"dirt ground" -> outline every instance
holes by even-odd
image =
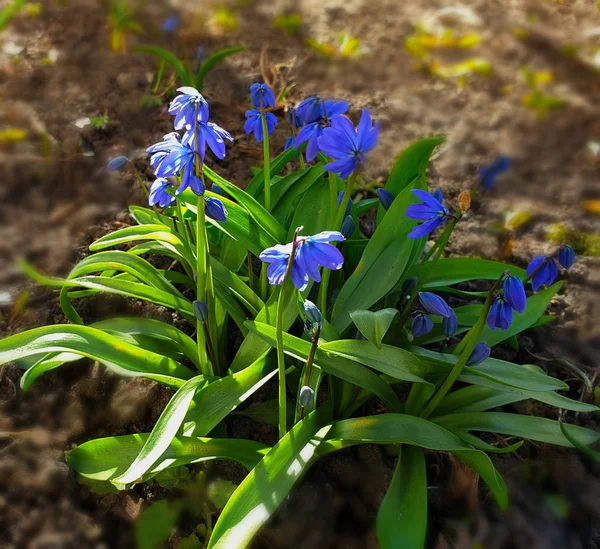
[[[190,15],[193,3],[173,2],[147,2],[139,17],[147,32],[133,42],[169,45],[192,53],[201,44],[209,53],[221,47],[242,44],[247,51],[228,60],[208,77],[205,91],[215,120],[237,138],[217,170],[239,185],[247,180],[250,167],[260,163],[260,149],[242,133],[248,85],[259,78],[261,53],[295,84],[290,95],[295,101],[311,94],[350,100],[354,118],[365,105],[382,124],[380,143],[370,156],[365,178],[384,182],[396,154],[415,139],[444,134],[448,141],[436,151],[429,176],[432,187],[440,187],[449,203],[476,180],[478,169],[502,153],[511,155],[514,167],[459,224],[448,253],[496,258],[503,254],[495,227],[508,211],[529,210],[532,220],[514,233],[514,248],[507,259],[520,266],[557,246],[546,237],[557,223],[574,233],[581,252],[581,234],[599,234],[599,214],[583,207],[584,200],[600,199],[598,181],[600,161],[588,144],[600,140],[600,80],[589,58],[599,45],[599,13],[593,0],[464,0],[459,10],[440,0],[258,1],[238,6],[239,28],[225,31]],[[14,264],[22,256],[47,274],[64,275],[92,237],[107,231],[111,221],[127,222],[126,205],[144,201],[132,175],[107,174],[106,161],[119,153],[131,157],[145,179],[151,176],[143,150],[171,129],[164,104],[142,106],[140,97],[151,94],[156,61],[139,54],[117,55],[110,51],[105,8],[98,1],[74,0],[67,3],[47,1],[38,17],[18,16],[0,35],[0,132],[11,127],[25,129],[28,137],[17,143],[0,142],[0,162],[4,169],[0,193],[0,333],[11,334],[33,326],[63,321],[53,293],[36,289],[23,312],[10,314],[24,289],[31,289]],[[165,496],[150,484],[125,494],[99,496],[77,483],[64,461],[64,450],[93,437],[150,430],[170,395],[152,382],[121,380],[99,368],[81,362],[46,375],[27,395],[18,390],[19,370],[9,366],[0,370],[0,547],[65,548],[133,547],[134,521],[146,503]],[[600,547],[600,472],[573,453],[530,443],[516,456],[495,460],[511,487],[512,508],[504,515],[481,489],[477,506],[459,471],[441,457],[429,460],[430,548],[541,549],[590,549]],[[256,548],[375,548],[374,520],[395,462],[382,448],[366,446],[330,456],[315,466],[256,540]],[[555,324],[525,333],[518,352],[505,348],[494,352],[520,363],[536,363],[571,384],[570,397],[592,400],[581,377],[596,380],[600,334],[598,256],[580,254],[563,290],[550,306]],[[439,51],[444,64],[475,56],[491,63],[492,76],[469,76],[464,87],[416,68],[417,60],[407,52],[404,42],[418,24],[451,26],[461,33],[478,33],[484,40],[471,51]],[[519,72],[525,66],[554,74],[546,92],[569,101],[540,120],[521,103],[528,89]],[[323,57],[306,45],[306,38],[333,43],[341,33],[360,38],[362,55],[351,59]],[[86,305],[89,318],[102,318],[137,306],[107,297]],[[295,37],[273,27],[273,18],[287,13],[300,13],[303,23]],[[185,20],[177,40],[163,37],[157,27],[176,10]],[[254,437],[258,425],[241,418],[228,424],[234,436]],[[81,119],[106,114],[110,121],[105,129],[80,128]],[[273,150],[281,150],[289,131],[283,115],[273,141]],[[594,417],[571,415],[570,421],[594,426]],[[558,411],[543,407],[534,411],[556,419]],[[204,21],[216,5],[203,4]],[[510,408],[526,414],[534,409],[515,405]]]

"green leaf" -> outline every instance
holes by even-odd
[[[167,500],[162,500],[152,504],[142,512],[136,523],[136,541],[138,549],[155,549],[162,545],[169,537],[178,520],[181,505]]]
[[[277,426],[278,424],[278,399],[266,400],[268,401],[255,402],[243,410],[237,410],[231,413],[231,415],[241,415],[266,424]],[[294,405],[288,401],[286,410],[288,414],[288,424],[292,424],[294,421],[294,417],[293,415]]]
[[[584,456],[588,458],[592,461],[596,463],[600,463],[600,452],[595,451],[584,444],[578,439],[576,434],[572,430],[573,425],[566,424],[561,421],[559,423],[562,433],[569,442],[581,452]]]
[[[254,198],[249,194],[235,185],[214,172],[208,166],[204,166],[204,172],[209,179],[220,186],[224,190],[241,205],[272,239],[281,244],[284,243],[286,236],[286,231],[272,215]]]
[[[294,211],[292,220],[288,228],[288,232],[286,241],[291,241],[296,228],[302,226],[301,234],[306,235],[312,235],[329,228],[330,212],[331,206],[329,184],[324,178],[319,178],[308,192],[303,195]]]
[[[424,456],[419,449],[409,446],[402,446],[400,452],[394,474],[390,485],[378,511],[376,526],[377,536],[381,549],[424,549],[427,529],[427,490],[426,467]]]
[[[270,170],[271,180],[292,160],[298,155],[298,152],[292,147],[284,151],[271,161],[270,166]],[[264,185],[264,170],[259,170],[246,187],[246,192],[255,198],[263,191]]]
[[[235,491],[218,519],[208,544],[208,549],[246,549],[254,535],[275,511],[295,484],[316,458],[317,448],[326,435],[331,426],[321,427],[327,416],[322,409],[309,414],[303,421],[296,424],[270,451],[263,459],[246,477]]]
[[[216,509],[220,510],[224,508],[231,496],[237,488],[237,485],[230,481],[222,479],[216,479],[208,486],[207,493],[209,499]]]
[[[366,339],[380,348],[382,341],[398,311],[397,309],[388,308],[374,312],[366,310],[357,310],[349,313],[352,320],[357,328]]]
[[[385,186],[387,191],[396,196],[409,186],[417,177],[424,177],[430,157],[434,149],[439,145],[445,142],[445,138],[441,137],[421,139],[405,148],[396,161],[391,171]]]
[[[369,342],[362,340],[337,340],[321,344],[319,348],[322,352],[331,353],[361,363],[398,380],[429,384],[422,377],[424,373],[424,368],[419,358],[405,350],[387,345],[382,345],[379,349]]]
[[[151,469],[153,465],[164,453],[177,433],[183,422],[196,391],[203,385],[208,384],[203,375],[199,375],[187,381],[175,394],[164,409],[156,424],[138,455],[125,472],[112,480],[114,485],[123,489],[128,485],[134,483]]]
[[[152,55],[158,58],[175,70],[182,85],[187,86],[193,86],[194,84],[192,73],[187,69],[181,60],[173,53],[160,47],[145,45],[134,47],[134,51],[136,51]]]
[[[95,328],[76,325],[55,325],[34,329],[8,337],[0,341],[0,365],[34,355],[61,352],[73,353],[99,361],[120,375],[129,376],[143,376],[175,386],[183,384],[179,381],[192,378],[193,372],[170,358],[146,351]],[[36,379],[51,368],[39,362],[27,370],[21,380],[22,390],[27,390]]]
[[[401,409],[401,404],[395,392],[382,379],[367,368],[351,360],[338,356],[334,356],[318,348],[315,353],[314,364],[321,367],[323,371],[368,390],[379,397],[392,411]],[[310,354],[311,343],[286,333],[283,333],[284,350],[286,354],[305,362]],[[272,347],[276,349],[276,331],[274,327],[258,322],[247,321],[246,326],[260,337]]]
[[[176,436],[170,443],[157,462],[153,464],[147,473],[155,473],[171,468],[212,459],[226,459],[239,462],[250,471],[271,448],[255,441],[239,439],[225,439]],[[151,433],[136,434],[101,438],[89,441],[66,453],[67,463],[78,473],[87,478],[102,481],[108,481],[122,475],[139,454]]]
[[[366,310],[382,298],[387,295],[401,278],[406,267],[415,242],[406,236],[416,222],[408,218],[404,214],[408,206],[416,200],[410,191],[414,186],[408,186],[394,201],[367,245],[359,263],[354,272],[344,284],[335,302],[332,314],[332,325],[341,333],[351,324],[349,313],[356,310]]]
[[[415,277],[422,281],[422,289],[433,289],[474,280],[497,280],[505,270],[510,270],[511,274],[520,278],[525,278],[525,271],[517,267],[507,264],[478,258],[458,257],[456,258],[442,258],[434,263],[430,262],[420,263],[409,268],[406,273],[406,278]]]
[[[241,52],[246,50],[246,48],[242,46],[234,47],[222,49],[207,58],[201,65],[196,75],[195,82],[195,88],[200,91],[202,91],[205,79],[208,73],[213,70],[216,66],[228,57],[233,55],[236,53]]]
[[[171,231],[175,231],[176,229],[175,223],[173,219],[167,215],[159,213],[149,208],[133,205],[129,207],[129,212],[139,226],[146,224],[154,225],[158,224],[167,226]]]
[[[472,412],[468,413],[453,414],[437,417],[433,421],[447,429],[461,431],[476,431],[489,432],[514,436],[521,438],[563,446],[572,447],[573,445],[562,433],[559,422],[545,418],[497,412]],[[588,429],[572,425],[572,436],[576,437],[583,445],[588,445],[600,439],[600,434]]]

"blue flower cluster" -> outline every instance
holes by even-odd
[[[307,288],[310,278],[319,283],[322,278],[318,267],[323,267],[338,271],[343,266],[344,258],[340,251],[328,242],[335,241],[344,241],[344,236],[338,231],[325,231],[309,237],[298,236],[295,242],[284,245],[276,245],[266,249],[259,255],[262,261],[269,264],[267,271],[267,276],[271,285],[279,285],[284,282],[290,261],[290,256],[294,254],[292,263],[291,278],[296,288],[301,291]]]
[[[179,185],[175,193],[177,195],[189,188],[198,196],[204,195],[205,187],[199,176],[208,146],[217,158],[224,159],[226,153],[225,140],[234,141],[230,134],[216,124],[209,121],[209,106],[203,96],[193,87],[182,87],[177,90],[181,93],[170,104],[168,112],[174,116],[174,131],[164,136],[162,141],[151,146],[146,150],[151,154],[150,163],[157,177],[150,191],[149,204],[165,207],[171,204],[175,199],[171,191],[171,186],[167,178],[174,176],[180,178]],[[222,202],[214,198],[206,198],[206,212],[209,217],[221,221],[225,221],[227,212]],[[177,133],[184,129],[184,134]]]
[[[503,295],[497,295],[490,309],[487,321],[490,328],[493,329],[500,328],[504,331],[510,327],[513,317],[513,311],[524,313],[526,306],[526,298],[525,289],[522,281],[514,275],[507,274],[503,281]]]
[[[455,313],[445,300],[437,295],[430,292],[419,292],[418,299],[425,311],[418,311],[413,317],[411,328],[412,335],[416,337],[427,335],[433,329],[434,324],[428,314],[438,315],[442,317],[442,329],[446,337],[451,337],[456,331],[458,327],[458,320]]]

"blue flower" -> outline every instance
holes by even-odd
[[[574,249],[568,245],[564,245],[559,248],[558,254],[558,261],[562,267],[568,270],[574,264],[575,258],[575,254]]]
[[[532,290],[537,291],[542,285],[550,286],[559,275],[559,271],[553,258],[546,256],[537,256],[531,261],[526,270],[527,275],[531,275]]]
[[[391,206],[393,202],[395,197],[388,191],[382,188],[377,189],[377,194],[383,208],[387,211]]]
[[[299,116],[297,114],[297,109],[291,107],[288,111],[288,120],[290,124],[293,128],[299,128],[303,125],[301,121]]]
[[[215,221],[225,222],[228,212],[221,200],[211,197],[207,197],[205,200],[205,207],[206,215],[212,219],[217,220]]]
[[[259,142],[263,142],[263,133],[261,117],[261,112],[255,109],[251,109],[245,112],[246,120],[244,127],[246,134],[254,133],[255,139]],[[277,125],[277,118],[271,112],[265,112],[264,114],[266,121],[268,133],[269,137],[272,133]]]
[[[151,186],[149,194],[149,206],[157,205],[162,208],[170,205],[175,199],[175,197],[167,191],[171,186],[166,178],[157,178]]]
[[[340,231],[345,238],[347,238],[353,234],[355,230],[356,225],[354,220],[351,215],[347,215],[344,220],[341,227]]]
[[[344,237],[341,233],[333,231],[325,231],[310,237],[299,236],[296,243],[291,275],[292,280],[297,289],[302,291],[307,287],[310,277],[318,283],[321,279],[319,267],[324,267],[334,270],[340,269],[343,265],[343,256],[337,248],[328,242],[333,241],[343,241]],[[259,256],[262,261],[270,264],[266,273],[271,285],[280,285],[284,280],[290,257],[294,249],[294,243],[283,245],[277,245],[263,251]]]
[[[471,354],[466,363],[467,366],[471,366],[478,365],[489,357],[491,352],[491,348],[484,342],[479,342],[474,348]]]
[[[432,320],[426,314],[422,313],[418,313],[413,317],[411,325],[411,332],[413,336],[417,337],[425,335],[433,329],[434,325]]]
[[[296,119],[302,126],[314,122],[321,117],[321,99],[317,96],[311,96],[300,103],[296,109]]]
[[[523,313],[526,307],[526,296],[524,286],[520,279],[511,275],[509,275],[504,278],[503,287],[504,293],[503,298],[514,310],[520,313]]]
[[[313,302],[309,300],[305,300],[303,304],[303,308],[305,313],[306,318],[308,321],[322,325],[323,321],[322,314],[318,308]]]
[[[359,166],[365,162],[365,154],[377,144],[380,123],[373,125],[369,110],[364,108],[358,126],[356,130],[349,119],[342,115],[333,115],[331,119],[331,126],[324,129],[322,135],[318,140],[318,146],[323,153],[335,159],[334,161],[325,165],[325,169],[333,173],[339,173],[341,178],[344,179],[351,175]]]
[[[177,195],[189,187],[198,195],[204,194],[204,186],[201,181],[195,174],[195,151],[190,147],[182,143],[179,134],[173,132],[163,137],[163,141],[149,147],[146,151],[152,154],[150,163],[154,170],[157,177],[162,178],[177,175],[182,175],[181,184],[177,191]]]
[[[176,89],[183,95],[178,95],[171,103],[168,110],[170,114],[175,116],[174,125],[175,130],[180,130],[189,127],[193,127],[195,122],[196,111],[198,111],[197,122],[207,121],[209,117],[209,108],[208,104],[201,94],[193,87],[186,86]]]
[[[487,319],[489,327],[493,330],[497,328],[501,328],[504,331],[508,329],[512,322],[513,314],[511,306],[504,300],[502,296],[497,296],[491,308]]]
[[[323,131],[325,127],[324,119],[319,121],[307,124],[302,128],[296,137],[295,142],[295,147],[297,148],[304,143],[308,142],[306,153],[306,159],[310,162],[315,159],[320,151],[319,144],[319,138],[323,135]]]
[[[437,188],[432,194],[433,197],[441,204],[443,204],[443,194],[441,190],[442,189]]]
[[[225,130],[216,124],[211,122],[198,122],[198,134],[199,146],[198,151],[203,162],[205,157],[206,146],[207,144],[215,156],[221,160],[225,158],[226,150],[224,140],[233,141],[233,137]],[[191,149],[195,149],[195,131],[193,127],[187,130],[182,139],[182,143],[189,146]]]
[[[414,188],[411,192],[423,202],[420,204],[414,204],[408,207],[405,215],[409,218],[425,222],[415,227],[408,236],[415,239],[428,235],[445,221],[450,216],[450,212],[432,195],[426,191]]]
[[[452,310],[445,301],[444,299],[430,292],[419,292],[418,296],[421,303],[426,310],[430,313],[438,315],[444,317],[448,317],[452,315]]]
[[[456,315],[454,311],[450,308],[452,314],[446,317],[443,317],[442,324],[442,331],[446,337],[450,337],[455,334],[458,327],[458,320]]]
[[[482,189],[487,190],[491,189],[495,184],[497,176],[507,172],[511,166],[511,158],[505,155],[501,155],[495,162],[488,166],[483,166],[480,170],[480,185]]]
[[[179,27],[181,21],[178,15],[173,15],[165,20],[162,24],[160,28],[162,32],[168,33],[172,33],[176,32]]]
[[[209,312],[207,304],[204,301],[194,300],[192,304],[194,313],[196,319],[202,322],[206,322],[208,320]]]
[[[290,136],[286,141],[285,145],[284,146],[284,151],[287,150],[292,147],[295,147],[295,138],[294,136]]]
[[[118,171],[122,169],[127,165],[129,161],[126,156],[118,156],[108,161],[106,168],[109,171]]]
[[[264,109],[270,107],[275,107],[276,101],[275,97],[270,87],[266,84],[254,83],[250,87],[251,102],[256,109]]]

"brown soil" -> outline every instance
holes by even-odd
[[[499,257],[500,251],[492,226],[507,210],[530,209],[533,220],[516,234],[512,261],[523,267],[532,256],[554,249],[545,234],[557,222],[577,232],[598,233],[598,217],[581,207],[582,200],[598,197],[598,160],[587,150],[587,142],[600,139],[597,117],[599,81],[589,63],[561,53],[567,44],[581,45],[586,56],[596,46],[583,32],[597,25],[598,14],[591,0],[464,1],[481,22],[473,28],[454,22],[459,30],[479,32],[485,40],[474,52],[492,64],[493,76],[469,78],[465,88],[414,69],[415,61],[404,49],[404,39],[419,21],[430,20],[446,4],[440,1],[398,2],[392,0],[333,2],[279,0],[241,7],[240,28],[229,32],[202,31],[184,26],[179,46],[192,51],[201,43],[210,52],[227,45],[245,44],[249,51],[232,58],[210,75],[205,92],[216,120],[239,139],[217,170],[240,185],[247,179],[250,166],[260,163],[260,149],[242,133],[247,86],[259,77],[259,55],[266,48],[269,62],[293,70],[295,100],[311,93],[351,100],[354,116],[366,105],[383,124],[380,143],[369,159],[367,177],[385,181],[393,156],[416,138],[445,134],[448,142],[437,151],[430,172],[431,185],[441,187],[450,202],[475,180],[478,167],[503,152],[512,155],[514,168],[462,222],[448,249],[451,254]],[[106,221],[128,222],[125,205],[144,200],[131,174],[112,176],[103,167],[116,154],[128,154],[145,178],[150,176],[143,149],[169,130],[170,119],[164,106],[141,107],[140,96],[150,93],[155,61],[137,54],[117,55],[109,52],[105,10],[96,1],[74,0],[67,5],[47,1],[39,18],[18,17],[0,36],[1,42],[25,47],[17,63],[4,48],[0,54],[0,129],[18,126],[29,133],[25,142],[0,146],[4,174],[0,190],[0,309],[3,315],[0,330],[7,335],[33,326],[63,322],[54,294],[37,289],[26,310],[12,316],[13,303],[27,285],[14,263],[23,256],[46,274],[64,275],[81,252],[80,245],[107,231]],[[137,487],[127,494],[98,496],[77,482],[63,460],[65,448],[104,435],[149,431],[169,397],[169,392],[148,381],[118,379],[104,369],[81,362],[46,375],[25,395],[18,389],[19,371],[11,365],[0,369],[0,547],[131,547],[134,543],[133,524],[143,506],[166,494],[154,485]],[[507,514],[500,513],[481,488],[479,505],[474,505],[470,480],[437,455],[429,459],[430,547],[540,548],[591,549],[600,546],[600,481],[596,470],[573,453],[530,444],[519,455],[495,460],[507,477],[514,503]],[[256,547],[376,548],[373,524],[390,477],[395,459],[381,448],[365,446],[325,458],[312,469],[256,541]],[[505,348],[496,351],[512,360],[539,364],[571,384],[571,397],[589,400],[580,372],[595,380],[599,334],[597,257],[584,256],[570,272],[566,286],[549,310],[558,317],[554,325],[523,335],[519,353]],[[518,73],[522,65],[555,73],[548,92],[566,98],[570,105],[539,120],[520,103],[527,90]],[[341,31],[360,38],[366,54],[356,59],[324,59],[303,42],[307,36],[332,43]],[[138,305],[105,296],[85,304],[85,317],[95,319],[126,311],[143,312]],[[273,16],[292,11],[301,13],[304,24],[294,38],[272,28]],[[139,18],[147,29],[156,29],[174,7],[149,2]],[[75,120],[106,113],[110,122],[105,130],[75,127]],[[248,420],[229,421],[230,433],[242,437],[257,433],[258,425]],[[289,131],[282,117],[272,147],[280,151]],[[143,42],[166,43],[158,31],[149,30]],[[534,412],[556,419],[558,411],[542,407]],[[572,415],[569,420],[592,425],[591,417]],[[53,65],[43,61],[54,48],[59,56]],[[171,2],[176,9],[190,9],[190,3]],[[154,308],[147,313],[165,318],[168,313]],[[522,406],[510,409],[531,414],[534,408]]]

